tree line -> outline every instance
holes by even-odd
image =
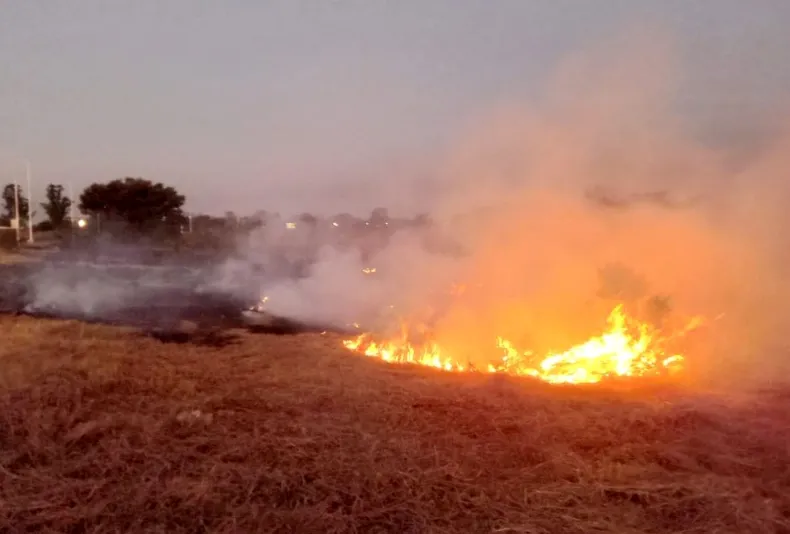
[[[211,231],[221,228],[237,231],[248,231],[279,219],[279,215],[261,212],[251,217],[239,217],[231,212],[226,213],[225,219],[199,215],[189,220],[182,210],[186,197],[170,186],[141,178],[127,177],[103,183],[94,183],[85,188],[76,200],[76,205],[81,217],[88,217],[92,226],[101,226],[102,231],[118,228],[121,233],[153,234],[157,232],[180,233],[185,227]],[[39,204],[46,219],[35,226],[40,230],[57,230],[69,227],[77,221],[70,220],[71,209],[75,201],[66,195],[63,185],[50,183],[46,189],[45,201]],[[36,214],[19,185],[7,184],[2,191],[2,209],[0,213],[0,226],[8,227],[16,217],[17,201],[21,226],[26,226]],[[375,208],[367,219],[360,219],[347,214],[340,214],[332,218],[334,225],[343,228],[359,228],[367,230],[384,229],[389,225],[390,218],[386,208]],[[318,225],[318,219],[312,214],[304,213],[289,224],[312,226]],[[408,224],[424,225],[430,222],[426,215],[420,215]]]
[[[85,188],[80,194],[77,206],[80,213],[110,223],[122,223],[125,230],[134,230],[144,233],[160,227],[179,227],[186,221],[182,209],[186,198],[177,192],[173,187],[140,178],[127,177],[103,183],[94,183]],[[59,184],[48,184],[45,197],[46,201],[39,204],[45,216],[45,220],[40,224],[52,229],[60,229],[71,225],[70,213],[74,200],[67,196],[63,186]],[[16,217],[18,204],[20,225],[25,226],[35,214],[19,185],[7,184],[2,190],[2,212],[0,216],[0,225],[8,227]]]

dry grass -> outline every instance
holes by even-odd
[[[334,337],[314,335],[276,336],[241,334],[234,344],[223,347],[167,344],[126,330],[78,323],[5,317],[0,320],[0,530],[7,532],[377,532],[625,533],[648,532],[790,532],[790,416],[784,408],[789,397],[774,393],[732,404],[661,390],[633,392],[551,388],[523,382],[390,366],[345,353]]]

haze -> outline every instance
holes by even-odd
[[[187,211],[217,213],[231,210],[246,214],[264,208],[282,212],[365,212],[380,204],[404,215],[430,208],[455,143],[470,124],[505,103],[527,101],[540,90],[559,62],[626,28],[655,27],[670,36],[683,72],[674,102],[699,138],[749,156],[775,127],[790,91],[790,68],[783,56],[790,47],[790,4],[784,1],[567,1],[550,2],[445,0],[396,2],[197,2],[193,0],[158,2],[83,0],[75,3],[9,2],[0,3],[0,156],[3,182],[19,176],[21,158],[33,161],[37,196],[48,182],[73,184],[76,192],[89,183],[132,175],[172,184],[188,197]]]

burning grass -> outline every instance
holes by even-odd
[[[556,386],[500,375],[444,373],[416,366],[393,366],[349,353],[333,335],[259,336],[243,334],[223,348],[162,343],[129,330],[78,323],[5,317],[0,320],[0,389],[0,531],[73,532],[463,532],[576,533],[601,532],[787,532],[790,528],[790,418],[783,406],[789,395],[774,392],[755,397],[723,400],[664,389],[616,390],[599,386]]]
[[[554,352],[541,359],[531,351],[518,351],[509,340],[499,337],[496,344],[503,353],[499,359],[488,363],[482,371],[490,373],[502,373],[517,376],[527,376],[555,384],[594,384],[611,378],[660,376],[682,371],[684,357],[679,354],[668,354],[662,346],[664,341],[654,327],[647,323],[640,322],[627,315],[619,304],[610,314],[607,320],[608,326],[605,332],[562,352]],[[343,345],[350,350],[391,363],[404,363],[421,365],[449,371],[464,372],[477,369],[445,354],[440,345],[435,342],[424,343],[420,346],[411,343],[408,324],[404,322],[400,339],[378,342],[367,333],[343,341]],[[683,330],[691,330],[702,320],[696,319]],[[537,362],[536,366],[529,361]]]

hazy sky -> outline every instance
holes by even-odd
[[[31,158],[39,198],[46,182],[72,183],[77,191],[91,182],[135,175],[172,184],[188,196],[187,210],[247,213],[261,208],[281,211],[363,209],[387,203],[385,183],[394,180],[418,181],[431,174],[461,126],[497,102],[530,94],[561,58],[635,23],[661,24],[676,36],[687,76],[682,104],[723,139],[748,137],[757,123],[775,114],[790,92],[790,0],[287,0],[279,1],[247,0],[0,0],[0,170],[3,182],[11,181],[21,158]],[[423,197],[415,186],[415,207]]]

